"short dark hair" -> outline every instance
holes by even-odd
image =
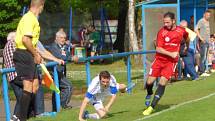
[[[99,75],[99,79],[101,80],[101,78],[110,79],[110,73],[107,71],[101,71]]]
[[[171,12],[168,12],[164,14],[164,18],[167,18],[168,17],[172,19],[175,19],[175,14]]]
[[[207,10],[203,13],[211,13],[211,11],[209,10]]]

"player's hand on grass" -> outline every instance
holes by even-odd
[[[109,107],[106,106],[104,109],[104,110],[107,114],[109,111]]]

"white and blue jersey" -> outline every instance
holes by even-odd
[[[91,82],[88,88],[86,95],[87,98],[91,100],[90,101],[92,104],[97,102],[98,101],[103,101],[105,97],[112,95],[115,95],[118,91],[118,85],[114,76],[112,75],[111,75],[109,87],[104,88],[104,87],[101,86],[99,76],[96,76]]]

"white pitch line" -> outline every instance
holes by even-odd
[[[134,120],[135,121],[142,121],[142,120],[150,118],[161,114],[168,111],[173,110],[181,106],[192,103],[200,101],[211,97],[215,95],[215,93],[212,93],[208,95],[197,99],[192,100],[185,102],[172,106],[169,108],[159,112],[153,114],[145,117]]]

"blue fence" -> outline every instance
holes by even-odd
[[[154,50],[148,50],[150,51],[134,52],[128,52],[112,54],[96,56],[84,58],[80,58],[79,60],[83,62],[84,61],[86,65],[86,69],[87,85],[89,85],[91,80],[90,71],[90,60],[94,60],[110,58],[117,57],[127,57],[127,77],[128,85],[131,84],[131,61],[130,57],[131,55],[144,54],[151,54],[157,52]],[[14,72],[15,70],[15,68],[3,68],[5,69],[0,69],[0,73],[2,73],[3,89],[3,93],[4,103],[6,115],[6,121],[10,121],[10,105],[8,93],[8,82],[6,76],[7,73],[10,72]],[[57,68],[58,63],[56,62],[50,62],[46,64],[46,67],[53,67],[54,75],[54,81],[57,87],[59,87],[59,83],[58,79]],[[60,110],[60,95],[56,93],[55,94],[56,98],[56,102],[57,112],[61,111]],[[144,71],[144,75],[146,75],[146,71]],[[127,91],[130,93],[131,91],[132,90]],[[145,78],[145,77],[146,76],[142,77]]]
[[[2,73],[2,77],[3,91],[4,107],[5,109],[6,121],[10,121],[10,104],[8,92],[8,83],[6,75],[9,72],[14,72],[15,70],[15,68],[3,68],[5,69],[0,69],[0,73]],[[59,87],[59,83],[58,79],[57,68],[58,63],[56,62],[50,62],[46,64],[46,67],[53,67],[54,75],[54,81],[57,87]],[[56,93],[55,94],[57,112],[61,111],[60,110],[60,95]]]

